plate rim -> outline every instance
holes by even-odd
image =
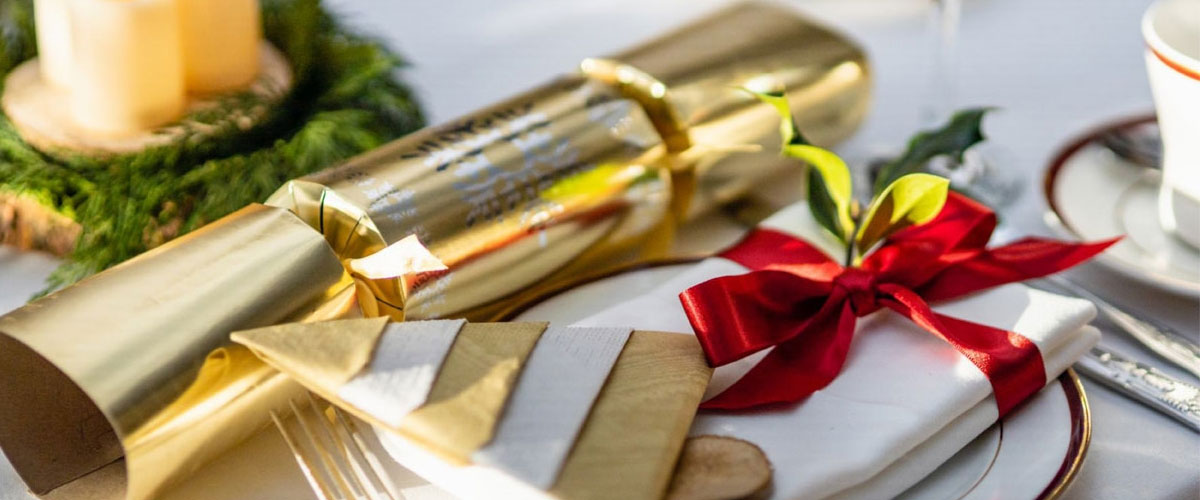
[[[1064,459],[1056,473],[1035,499],[1040,500],[1055,500],[1061,497],[1078,476],[1090,447],[1092,432],[1091,411],[1085,390],[1080,378],[1073,368],[1068,367],[1057,379],[1066,396],[1071,424],[1070,435]],[[564,282],[557,286],[546,289],[519,304],[498,314],[493,321],[506,321],[516,317],[535,306],[559,294],[629,272],[655,268],[696,263],[712,255],[694,255],[654,259],[626,264],[574,280]],[[1003,420],[997,424],[1003,426]]]
[[[1069,367],[1058,379],[1067,398],[1072,426],[1066,457],[1055,476],[1037,498],[1041,500],[1054,500],[1061,497],[1078,476],[1090,448],[1092,433],[1090,405],[1081,379],[1073,368]]]
[[[1078,239],[1084,239],[1079,231],[1069,223],[1062,213],[1054,195],[1054,188],[1062,170],[1068,160],[1075,156],[1085,147],[1095,142],[1100,135],[1110,131],[1130,128],[1157,122],[1156,114],[1151,113],[1105,121],[1070,137],[1055,153],[1045,169],[1042,181],[1042,194],[1047,207],[1045,215],[1049,226],[1061,234]],[[1158,272],[1145,270],[1132,265],[1124,260],[1102,253],[1095,258],[1099,264],[1126,277],[1148,285],[1156,289],[1192,297],[1200,297],[1200,282],[1176,279]]]

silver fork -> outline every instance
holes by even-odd
[[[272,410],[271,416],[314,492],[320,500],[405,500],[403,496],[387,478],[382,465],[368,446],[354,419],[338,408],[308,392],[301,401],[289,400],[291,419]]]

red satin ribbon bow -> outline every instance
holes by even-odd
[[[1086,244],[1029,238],[996,248],[984,247],[996,226],[996,217],[989,209],[963,196],[951,193],[942,212],[931,223],[902,230],[865,258],[860,267],[845,268],[803,240],[771,230],[757,229],[735,246],[720,255],[752,270],[746,274],[712,279],[684,291],[679,297],[711,365],[722,366],[773,345],[774,349],[734,385],[701,405],[705,408],[740,409],[767,404],[797,402],[830,383],[840,371],[847,356],[857,318],[884,308],[891,309],[946,341],[973,362],[991,382],[1001,417],[1046,384],[1044,366],[1036,345],[1021,334],[938,314],[927,303],[949,299],[1005,284],[1043,276],[1067,269],[1101,252],[1117,240]]]

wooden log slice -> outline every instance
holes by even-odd
[[[690,437],[684,444],[666,499],[671,500],[743,500],[763,498],[770,492],[772,473],[771,464],[760,448],[750,442],[730,437],[709,435]]]

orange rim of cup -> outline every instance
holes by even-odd
[[[1200,63],[1179,52],[1160,37],[1154,27],[1154,18],[1158,10],[1166,1],[1160,0],[1152,5],[1146,12],[1142,21],[1142,29],[1147,49],[1156,57],[1171,69],[1191,79],[1200,81]]]
[[[1195,80],[1200,80],[1200,73],[1172,60],[1148,44],[1146,48],[1168,67],[1183,75]]]

